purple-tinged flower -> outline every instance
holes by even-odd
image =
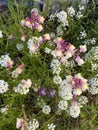
[[[39,15],[38,14],[37,18],[36,18],[39,23],[43,24],[45,19],[44,18],[43,16]]]
[[[56,90],[53,88],[49,90],[48,93],[48,97],[54,98],[56,95]]]
[[[38,94],[41,96],[46,96],[48,91],[47,92],[47,88],[46,87],[42,87],[38,90]]]
[[[79,57],[81,56],[77,56],[75,60],[78,64],[80,67],[83,63],[84,65],[84,62],[82,58]]]

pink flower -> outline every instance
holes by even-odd
[[[23,119],[17,118],[16,127],[17,129],[21,128]]]
[[[38,32],[41,32],[43,30],[43,26],[42,25],[38,23],[34,23],[34,28],[38,30]]]
[[[25,35],[24,33],[21,38],[22,41],[25,42],[27,37],[26,33]]]
[[[7,63],[7,67],[10,68],[11,68],[14,63],[12,60],[9,60]]]
[[[77,56],[75,60],[78,64],[80,67],[83,63],[84,65],[84,62],[82,58],[79,57],[81,56]]]
[[[86,52],[87,50],[86,45],[80,45],[80,52]]]
[[[50,40],[50,35],[48,34],[44,34],[43,37],[44,40]]]
[[[36,18],[39,23],[43,24],[45,19],[44,18],[43,16],[39,15],[38,14],[37,18]]]
[[[77,106],[78,104],[78,102],[74,101],[73,100],[71,105],[73,106]]]
[[[59,57],[59,58],[63,57],[63,54],[61,49],[57,49],[51,52],[51,54],[55,57]]]
[[[28,19],[25,23],[25,26],[29,27],[27,28],[32,28],[32,24]]]
[[[17,129],[21,128],[21,130],[26,130],[27,125],[27,121],[23,120],[25,119],[17,118],[16,127]]]

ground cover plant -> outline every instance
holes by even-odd
[[[5,11],[0,13],[0,130],[18,130],[16,129],[25,130],[91,130],[98,130],[98,37],[98,23],[97,19],[94,14],[96,14],[97,8],[93,1],[86,5],[81,4],[81,2],[74,5],[72,2],[58,1],[59,7],[54,10],[54,6],[52,6],[52,1],[47,0],[43,8],[41,5],[41,10],[35,7],[36,5],[28,7],[23,0],[21,0],[19,5],[16,1],[12,2],[8,2],[8,9]]]

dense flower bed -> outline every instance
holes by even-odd
[[[91,12],[87,10],[80,4],[77,9],[72,6],[68,6],[65,10],[61,10],[52,14],[47,15],[49,16],[44,16],[39,12],[37,8],[33,8],[30,13],[26,18],[21,19],[19,23],[13,22],[11,28],[11,24],[5,25],[1,22],[0,26],[2,25],[0,33],[0,42],[1,46],[0,61],[0,96],[3,101],[0,105],[1,109],[1,119],[8,117],[15,121],[17,129],[26,130],[65,130],[66,127],[60,126],[60,122],[58,116],[60,116],[66,119],[69,117],[78,118],[82,116],[82,112],[85,107],[89,104],[89,97],[98,94],[98,42],[95,25],[94,20],[89,18]],[[4,30],[8,27],[7,31]],[[13,112],[16,111],[16,114]],[[16,26],[16,28],[13,27]]]

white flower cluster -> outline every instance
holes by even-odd
[[[84,6],[79,5],[79,11],[77,11],[76,17],[79,19],[83,17],[83,15],[85,8]]]
[[[3,67],[12,67],[13,63],[14,64],[12,60],[11,59],[7,53],[6,55],[2,55],[0,58],[0,65]]]
[[[92,47],[90,51],[86,54],[85,58],[88,60],[88,59],[97,60],[98,60],[98,46],[94,46],[96,47]]]
[[[80,112],[80,107],[77,103],[73,105],[70,107],[70,113],[71,117],[76,118],[79,116]]]
[[[60,76],[59,75],[55,75],[53,78],[53,82],[56,84],[61,84],[62,80]]]
[[[61,110],[66,110],[68,106],[68,104],[66,100],[60,100],[60,102],[58,104],[58,108]]]
[[[92,44],[93,46],[96,42],[96,38],[92,38],[90,39],[86,39],[84,42],[84,44],[88,45]]]
[[[88,61],[89,60],[91,64],[92,70],[93,72],[93,70],[97,70],[98,68],[98,46],[94,46],[96,47],[92,47],[90,51],[85,55],[85,60]]]
[[[68,9],[67,7],[67,11],[68,15],[72,17],[75,16],[75,10],[71,5]]]
[[[42,112],[46,114],[49,114],[51,111],[51,107],[48,105],[44,105],[42,109]]]
[[[57,36],[62,36],[64,32],[61,25],[60,24],[57,28]]]
[[[68,24],[67,13],[66,12],[62,10],[63,11],[58,12],[56,15],[58,19],[59,23],[60,21],[64,27],[67,26],[68,26]]]
[[[92,69],[91,67],[92,71],[94,71],[98,69],[98,63],[95,63],[91,62],[91,65]]]
[[[4,37],[3,36],[1,29],[0,32],[0,38]]]
[[[45,53],[47,53],[47,54],[51,53],[51,49],[47,47],[45,49]]]
[[[48,130],[55,130],[56,124],[55,126],[52,122],[51,124],[48,124]]]
[[[28,46],[30,54],[33,54],[31,53],[36,54],[38,52],[38,48],[40,45],[42,41],[42,37],[32,37],[32,38],[28,40]]]
[[[39,123],[38,120],[34,119],[30,121],[29,121],[28,125],[27,130],[35,130],[39,127]]]
[[[72,92],[72,88],[70,82],[70,80],[73,78],[70,76],[66,76],[66,79],[61,82],[59,90],[59,96],[64,100],[71,100],[73,97]]]
[[[85,96],[80,96],[79,99],[79,104],[82,105],[87,103],[88,101],[87,97]]]
[[[57,59],[53,59],[51,62],[50,67],[52,68],[53,72],[53,74],[55,74],[59,75],[61,71],[61,64],[59,60]]]
[[[31,88],[32,83],[30,79],[26,79],[28,80],[22,80],[21,83],[22,84],[20,84],[16,87],[14,87],[14,91],[19,93],[22,94],[27,94],[29,91],[30,86]]]
[[[8,89],[8,83],[3,80],[0,80],[0,92],[1,94],[6,92]]]
[[[44,108],[42,107],[46,105],[46,104],[42,98],[38,97],[37,100],[37,104],[40,108]]]
[[[79,38],[82,39],[86,38],[87,34],[85,31],[86,30],[82,31],[81,31],[79,35]]]
[[[96,75],[96,77],[89,80],[89,84],[91,87],[90,86],[88,91],[93,95],[98,94],[98,75]]]

